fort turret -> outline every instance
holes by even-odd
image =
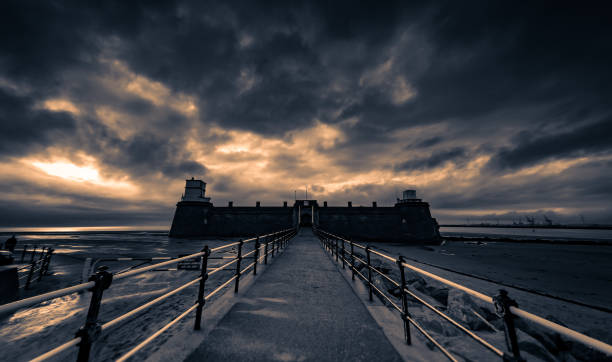
[[[205,197],[206,183],[201,180],[195,180],[192,176],[191,180],[186,180],[185,192],[180,201],[206,202],[210,202],[210,198]]]

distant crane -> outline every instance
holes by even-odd
[[[550,226],[553,225],[553,221],[550,219],[544,214],[543,213],[543,217],[545,221],[546,225]]]
[[[530,225],[534,225],[535,223],[535,217],[527,216],[526,214],[525,218],[528,224]]]

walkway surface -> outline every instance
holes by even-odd
[[[278,258],[256,279],[255,283],[221,320],[201,345],[188,357],[187,361],[371,361],[401,361],[401,359],[351,287],[328,258],[310,229],[303,228]]]

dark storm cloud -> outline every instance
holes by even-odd
[[[189,174],[196,175],[200,178],[207,176],[207,171],[205,167],[199,163],[194,161],[178,161],[160,168],[164,175],[170,178],[179,178]]]
[[[610,23],[597,14],[608,11],[594,7],[566,6],[562,4],[514,4],[507,3],[469,4],[451,3],[439,8],[426,26],[429,37],[436,45],[430,69],[417,80],[416,86],[422,96],[423,104],[416,106],[416,115],[430,119],[453,117],[467,118],[482,115],[500,108],[516,108],[534,104],[573,103],[578,107],[594,107],[599,110],[609,108],[603,95],[611,91],[610,76],[607,65],[612,59],[612,48],[606,40],[611,29]]]
[[[489,166],[497,169],[518,168],[534,164],[552,158],[559,158],[573,156],[582,156],[604,151],[612,151],[612,118],[607,118],[595,123],[582,126],[575,129],[557,134],[542,136],[527,134],[522,135],[523,141],[519,142],[514,148],[505,148],[500,150],[489,162]]]
[[[171,219],[173,210],[171,205],[161,204],[145,200],[137,200],[133,201],[81,193],[78,187],[72,189],[62,188],[55,188],[44,185],[33,183],[33,180],[3,181],[3,187],[0,193],[0,218],[2,227],[45,226],[111,226],[119,224],[126,225],[134,224],[139,225],[164,225]],[[31,195],[42,195],[40,200],[32,200]],[[69,203],[55,201],[69,199]],[[21,200],[13,200],[16,195]]]
[[[612,161],[594,161],[575,167],[566,169],[558,174],[540,176],[536,174],[522,177],[518,180],[507,180],[486,177],[479,180],[478,184],[474,188],[458,190],[451,188],[444,190],[439,189],[426,191],[430,196],[429,201],[436,207],[444,209],[469,209],[476,210],[487,209],[522,208],[526,209],[541,208],[547,208],[551,209],[559,207],[578,208],[587,207],[596,208],[609,206],[600,202],[612,198],[612,188],[609,181],[612,176]],[[608,217],[612,215],[604,215]]]
[[[21,155],[34,151],[63,139],[67,136],[74,133],[75,123],[71,115],[65,112],[53,112],[35,109],[34,101],[30,98],[10,94],[0,88],[0,157]]]
[[[128,140],[122,140],[115,134],[99,125],[90,131],[92,142],[86,146],[92,154],[97,155],[104,164],[128,172],[135,179],[145,179],[159,172],[165,177],[175,179],[190,176],[204,177],[207,171],[205,166],[189,159],[189,153],[182,149],[183,143],[181,139],[170,139],[163,133],[156,134],[148,132],[136,134]]]
[[[276,4],[273,8],[248,4],[221,6],[185,2],[160,5],[116,4],[98,8],[77,4],[30,9],[20,7],[10,10],[12,31],[22,31],[30,41],[20,47],[14,37],[7,38],[9,74],[35,75],[36,52],[46,49],[47,74],[56,74],[59,70],[85,63],[100,50],[100,36],[118,36],[119,44],[112,49],[135,69],[176,89],[196,91],[213,106],[207,114],[218,123],[270,133],[276,133],[308,124],[317,116],[332,122],[335,118],[327,111],[342,109],[342,118],[356,116],[369,124],[387,124],[396,127],[445,119],[477,117],[501,108],[562,100],[568,96],[593,97],[591,103],[601,102],[601,91],[610,87],[598,75],[612,59],[604,37],[606,24],[589,16],[597,13],[560,6],[521,7],[514,4],[475,4],[413,5],[409,8],[395,4],[382,6],[304,3],[290,6]],[[415,102],[400,106],[392,104],[376,87],[361,93],[355,81],[366,70],[381,61],[380,53],[392,46],[400,33],[411,27],[431,42],[433,52],[426,71],[411,74],[411,69],[403,69],[414,50],[410,47],[400,49],[397,74],[407,74],[413,79],[420,96]],[[350,66],[339,70],[346,62],[334,59],[323,64],[327,49],[344,43],[362,45]],[[251,69],[256,82],[249,91],[242,92],[236,81],[242,69]],[[329,93],[330,83],[341,76],[352,80],[348,94]],[[251,35],[253,44],[240,49],[241,30]],[[580,85],[582,94],[574,95],[571,89]],[[36,28],[29,26],[27,20],[38,20]]]
[[[104,198],[104,207],[82,207],[71,205],[37,205],[13,201],[0,201],[0,217],[3,227],[25,227],[32,226],[43,227],[66,226],[115,226],[119,222],[123,225],[167,225],[171,220],[173,210],[169,208],[158,207],[158,208],[121,209],[125,204],[115,204]]]
[[[342,118],[356,116],[369,124],[386,124],[397,127],[452,118],[467,119],[482,116],[501,108],[526,106],[540,103],[570,102],[579,96],[578,106],[604,107],[603,91],[611,90],[607,68],[612,59],[607,35],[610,27],[595,7],[578,9],[561,4],[541,5],[462,3],[444,2],[440,5],[368,4],[355,5],[310,3],[257,5],[249,3],[234,6],[183,2],[141,5],[137,3],[107,3],[99,8],[81,3],[18,5],[10,2],[5,5],[3,60],[7,74],[32,80],[52,78],[62,70],[85,64],[91,67],[106,37],[116,36],[119,43],[111,48],[133,68],[176,89],[195,91],[212,106],[207,114],[218,123],[269,133],[276,133],[308,124],[316,117],[335,122],[330,110],[342,110]],[[430,43],[433,53],[426,60],[426,70],[413,72],[408,60],[415,57],[413,47],[400,48],[397,73],[412,79],[419,95],[414,102],[398,106],[390,102],[375,87],[364,93],[355,81],[365,71],[382,60],[380,55],[394,45],[400,33],[409,29],[419,34]],[[331,48],[346,44],[355,44],[351,63],[339,58],[322,62]],[[242,92],[237,81],[243,69],[252,69],[256,84],[248,91]],[[330,84],[338,78],[352,79],[346,92],[330,92]],[[253,37],[252,45],[241,48],[241,31]],[[46,54],[41,63],[38,54]],[[14,34],[25,34],[22,40]]]
[[[466,150],[460,147],[457,147],[452,149],[433,152],[429,157],[418,158],[409,160],[394,166],[395,171],[401,171],[423,169],[433,168],[444,165],[448,162],[453,162],[456,164],[464,163],[468,157]]]
[[[436,137],[427,138],[413,146],[411,145],[405,148],[409,149],[413,147],[420,148],[427,148],[435,145],[443,141],[444,139],[440,136],[434,136]]]

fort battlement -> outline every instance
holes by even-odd
[[[329,231],[347,237],[362,240],[377,240],[409,242],[436,241],[440,239],[437,222],[430,214],[429,204],[417,198],[415,190],[406,190],[401,200],[391,207],[380,207],[374,202],[371,207],[354,206],[349,201],[346,206],[328,206],[326,201],[321,206],[317,200],[296,200],[291,207],[285,201],[283,206],[260,206],[259,201],[254,207],[234,206],[232,202],[225,206],[215,206],[205,194],[205,181],[187,179],[185,194],[178,203],[170,232],[171,237],[224,237],[253,236],[291,227],[316,225]],[[196,191],[195,186],[200,187]]]

